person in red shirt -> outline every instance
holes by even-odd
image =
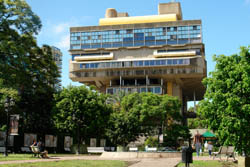
[[[202,136],[200,135],[198,130],[197,129],[197,133],[194,137],[194,140],[193,144],[194,144],[196,151],[198,157],[200,152],[200,151],[202,148],[201,143],[202,145]]]

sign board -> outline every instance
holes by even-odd
[[[57,136],[49,135],[45,135],[45,147],[57,147]]]
[[[73,144],[73,138],[69,136],[65,136],[64,141],[64,149],[66,150],[70,149],[70,148]]]
[[[28,147],[33,144],[34,141],[37,141],[37,135],[36,134],[32,134],[24,133],[24,146]]]
[[[10,128],[9,135],[18,135],[18,131],[19,119],[19,115],[10,115]]]
[[[96,147],[96,138],[91,138],[90,141],[90,147]]]
[[[162,133],[159,137],[159,143],[163,143],[164,142],[163,139],[163,135]]]
[[[100,147],[106,147],[106,139],[101,139],[100,142]]]

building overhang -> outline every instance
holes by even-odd
[[[157,58],[172,57],[181,57],[192,56],[196,56],[196,51],[193,50],[189,51],[183,51],[169,52],[163,53],[159,53],[156,51],[158,50],[154,51],[154,53],[153,57]]]
[[[106,55],[96,56],[77,56],[73,59],[78,62],[87,61],[93,61],[108,60],[112,60],[114,56],[113,57],[113,53],[110,53],[110,55]]]

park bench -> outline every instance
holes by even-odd
[[[64,150],[70,152],[72,150],[69,148],[64,148]]]
[[[36,146],[32,146],[30,147],[34,157],[39,156],[37,157],[45,158],[49,158],[47,154],[49,153],[46,151],[46,150],[42,152],[40,152],[39,148]]]
[[[104,147],[87,147],[88,154],[89,153],[101,153],[105,152]]]
[[[116,148],[114,147],[104,147],[104,151],[110,152],[114,152]]]
[[[136,147],[129,147],[129,151],[133,152],[137,152],[138,150],[138,148]]]
[[[235,162],[235,156],[234,147],[232,146],[228,146],[226,156],[227,156],[227,160],[228,162],[228,158],[232,157],[234,160]]]
[[[27,152],[25,153],[30,152],[31,152],[31,149],[28,147],[21,147],[21,151],[23,152]]]
[[[157,148],[155,147],[151,147],[147,148],[147,151],[150,152],[156,152],[157,150]]]
[[[231,156],[235,161],[235,157],[234,148],[235,147],[231,146],[226,147],[228,146],[222,146],[220,147],[218,152],[214,152],[212,153],[213,155],[213,159],[216,157],[220,157],[220,161],[221,160],[221,156],[224,155],[227,157],[227,161]]]

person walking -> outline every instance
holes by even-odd
[[[211,157],[213,146],[211,141],[208,142],[208,147],[209,157]]]
[[[195,147],[197,155],[198,157],[200,155],[200,151],[202,148],[202,144],[201,146],[202,142],[202,136],[200,135],[198,130],[197,129],[197,133],[194,137],[194,142],[193,143]]]

